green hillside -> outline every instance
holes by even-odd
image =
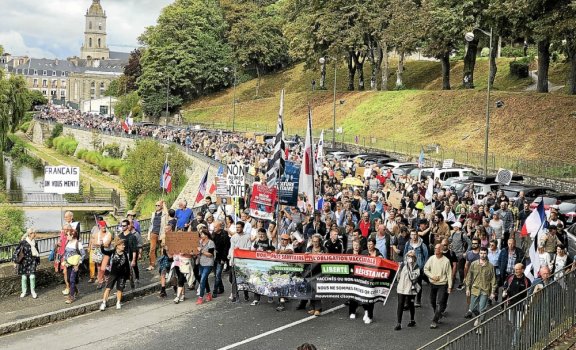
[[[439,63],[426,61],[407,62],[403,83],[410,90],[377,92],[347,92],[345,66],[339,68],[336,101],[336,127],[343,127],[343,134],[337,135],[338,141],[355,142],[357,136],[359,143],[417,154],[421,146],[438,145],[446,158],[453,157],[471,163],[479,163],[484,145],[485,111],[488,62],[484,59],[479,59],[475,74],[476,90],[458,89],[462,75],[462,62],[454,63],[451,75],[452,91],[440,91],[441,77]],[[541,94],[522,91],[533,82],[529,79],[516,79],[510,76],[508,67],[509,59],[499,59],[497,76],[492,97],[492,104],[499,99],[505,102],[505,108],[492,110],[490,149],[498,159],[506,158],[506,164],[518,162],[518,158],[539,159],[554,161],[568,160],[570,164],[576,164],[576,143],[573,134],[576,124],[576,97],[559,94]],[[274,132],[279,104],[279,91],[283,86],[286,90],[284,119],[288,134],[304,134],[308,103],[313,109],[313,121],[316,135],[323,129],[331,129],[333,118],[331,80],[327,78],[328,91],[311,91],[310,82],[318,77],[318,72],[308,71],[301,64],[262,78],[259,98],[254,98],[256,79],[237,85],[237,100],[235,125],[237,130]],[[231,128],[233,90],[229,89],[189,103],[184,110],[185,122],[211,124],[217,127]],[[327,77],[333,77],[333,70],[328,69]],[[389,82],[395,82],[394,70]],[[368,67],[365,76],[369,82]]]

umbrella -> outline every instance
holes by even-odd
[[[355,177],[347,177],[341,181],[341,184],[344,184],[352,186],[364,186],[364,183],[359,179]]]
[[[230,144],[229,144],[225,146],[225,150],[228,151],[234,149],[239,149],[238,145],[232,143]]]

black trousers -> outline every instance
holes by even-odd
[[[445,311],[447,307],[448,293],[448,288],[447,284],[439,285],[431,284],[430,296],[430,300],[432,307],[434,311],[434,315],[433,322],[438,322],[441,317],[441,314]]]
[[[414,303],[415,297],[414,295],[410,295],[398,294],[397,318],[397,323],[400,324],[402,323],[402,319],[404,311],[404,306],[407,305],[410,313],[410,320],[413,321],[415,316],[415,305]]]
[[[374,304],[364,303],[362,305],[363,309],[368,312],[368,318],[373,319]],[[357,307],[358,309],[359,303],[355,300],[350,298],[349,303],[349,315],[351,314],[355,314]]]

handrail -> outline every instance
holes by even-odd
[[[50,237],[36,240],[38,246],[38,250],[41,256],[47,256],[58,241],[60,236],[53,236],[55,237]],[[19,243],[1,246],[0,247],[0,263],[10,262],[12,260],[12,256],[15,250],[19,245]],[[91,230],[86,230],[81,232],[79,237],[84,246],[87,247],[90,239]],[[147,232],[150,224],[150,218],[147,219],[139,220],[140,224],[141,232]],[[108,230],[114,230],[118,228],[115,226],[109,226]]]

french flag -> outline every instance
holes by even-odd
[[[202,179],[199,185],[197,196],[195,202],[195,204],[200,202],[204,199],[206,195],[207,183],[208,174],[208,170],[207,170],[202,178]]]
[[[541,201],[538,205],[536,209],[532,211],[530,215],[527,217],[525,222],[521,230],[521,236],[526,237],[529,235],[532,239],[537,235],[539,230],[545,225],[542,224],[546,222],[546,213],[545,213],[543,201]]]
[[[216,191],[217,187],[216,182],[216,178],[215,178],[209,189],[209,194],[213,194]],[[224,169],[222,165],[220,165],[216,177],[222,177],[224,173]]]
[[[169,194],[172,190],[172,184],[170,168],[169,167],[168,162],[165,162],[162,171],[161,175],[160,184],[161,189],[164,189]]]

